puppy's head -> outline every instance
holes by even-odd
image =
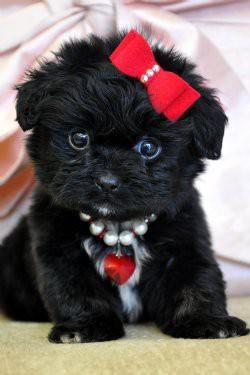
[[[202,169],[204,158],[215,159],[220,157],[226,117],[212,90],[205,87],[202,78],[193,72],[194,66],[171,50],[163,51],[155,46],[154,53],[157,62],[164,69],[178,74],[200,93],[201,97],[178,121],[172,122],[162,115],[156,113],[149,100],[146,90],[140,82],[121,73],[110,63],[109,56],[119,43],[122,35],[103,40],[94,37],[89,41],[71,42],[63,46],[53,61],[42,62],[40,68],[29,73],[28,80],[18,87],[17,106],[17,118],[23,130],[33,129],[28,140],[28,150],[34,163],[37,176],[43,187],[56,203],[70,209],[81,210],[95,216],[105,215],[118,220],[163,211],[173,212],[188,197],[194,178]]]

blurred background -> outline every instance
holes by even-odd
[[[227,292],[231,295],[250,295],[250,103],[250,0],[154,0],[148,1],[116,0],[0,0],[0,241],[14,227],[20,216],[27,212],[30,202],[30,198],[35,181],[33,171],[24,149],[24,135],[15,121],[15,92],[12,87],[23,79],[25,70],[35,66],[42,56],[52,58],[51,50],[56,51],[62,42],[70,38],[82,38],[93,32],[103,37],[114,31],[141,25],[150,30],[155,38],[159,38],[164,46],[169,47],[173,45],[196,63],[200,73],[208,79],[207,84],[218,88],[218,94],[229,118],[229,124],[225,135],[222,160],[207,164],[207,173],[200,178],[198,184],[211,229],[215,252],[223,270],[228,287]]]

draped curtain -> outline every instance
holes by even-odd
[[[115,31],[140,25],[150,30],[154,37],[159,38],[164,46],[169,47],[173,45],[196,62],[199,72],[207,78],[207,84],[218,88],[218,94],[229,117],[230,122],[226,133],[223,151],[223,157],[220,161],[208,163],[207,173],[198,181],[213,236],[215,250],[225,271],[231,293],[250,293],[250,229],[250,204],[249,193],[250,169],[247,162],[249,150],[250,132],[250,94],[249,62],[250,58],[250,1],[218,0],[150,0],[140,1],[126,0],[122,1],[108,0],[0,0],[0,232],[0,240],[11,230],[21,215],[26,212],[29,204],[29,198],[35,182],[32,166],[24,150],[25,135],[19,128],[15,118],[15,94],[14,85],[22,81],[26,69],[35,66],[40,57],[51,57],[51,50],[56,51],[61,43],[72,38],[82,38],[92,33],[105,36]]]

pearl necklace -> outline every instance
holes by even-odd
[[[134,238],[137,236],[142,236],[147,232],[149,224],[157,219],[157,216],[153,213],[143,219],[139,219],[123,222],[121,225],[124,229],[119,233],[119,227],[121,226],[117,223],[113,223],[107,220],[93,220],[90,215],[80,211],[80,219],[85,222],[89,222],[89,229],[92,235],[97,236],[104,241],[107,246],[116,247],[106,254],[103,260],[103,268],[107,276],[117,284],[121,285],[127,282],[134,273],[136,266],[136,262],[135,257],[127,254],[127,250],[123,249],[121,245],[126,246],[133,245]]]
[[[129,229],[123,230],[119,233],[113,229],[114,230],[108,230],[106,224],[104,220],[92,220],[91,216],[83,212],[80,212],[80,219],[85,222],[90,222],[89,229],[91,234],[98,237],[102,239],[107,246],[114,246],[120,244],[126,246],[130,246],[133,242],[134,236],[143,236],[148,230],[148,224],[155,221],[158,217],[153,213],[143,219],[139,219],[131,220],[128,224]]]

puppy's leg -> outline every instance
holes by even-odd
[[[74,343],[91,342],[106,341],[115,340],[123,336],[124,332],[123,327],[121,321],[115,312],[110,309],[104,309],[101,311],[87,311],[77,318],[67,321],[56,324],[52,329],[49,335],[49,341],[56,343]]]
[[[188,277],[190,277],[190,272],[193,272],[195,276],[195,281],[182,287],[175,295],[172,316],[170,320],[166,323],[160,324],[162,331],[175,337],[190,338],[226,338],[245,335],[249,332],[245,322],[235,317],[227,315],[226,304],[224,292],[224,287],[220,270],[216,264],[211,264],[208,266],[203,266],[198,271],[191,267],[187,267]]]
[[[216,263],[208,263],[196,254],[197,258],[192,260],[185,257],[173,260],[169,268],[166,267],[165,273],[159,277],[159,270],[158,273],[158,282],[155,278],[154,294],[149,297],[144,296],[145,300],[147,299],[147,309],[163,333],[182,338],[225,338],[246,335],[249,331],[246,326],[246,323],[239,319],[228,315],[226,308],[224,289],[224,285],[221,273]]]
[[[52,320],[55,324],[49,335],[49,341],[57,343],[73,343],[114,340],[124,336],[124,331],[119,309],[119,302],[97,274],[90,260],[85,252],[73,247],[71,242],[65,242],[59,246],[60,241],[55,240],[55,243],[43,242],[43,245],[38,247],[35,251],[36,262],[38,275],[38,285],[44,303]]]

